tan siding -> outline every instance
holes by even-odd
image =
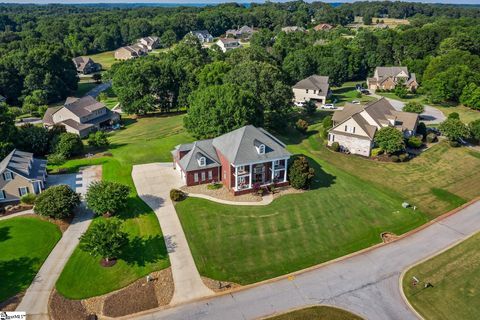
[[[19,175],[14,173],[12,181],[6,181],[3,179],[3,175],[0,175],[0,190],[4,190],[6,198],[5,200],[1,200],[2,202],[18,200],[20,198],[18,189],[21,187],[28,187],[30,193],[34,193],[34,188],[32,183],[27,179]]]
[[[76,122],[80,122],[80,118],[67,109],[66,108],[62,108],[59,110],[52,116],[54,123],[57,123],[68,119],[72,119],[76,121]]]

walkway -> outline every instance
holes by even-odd
[[[28,319],[49,319],[48,312],[48,302],[51,293],[59,276],[70,256],[79,243],[79,238],[87,229],[93,216],[91,212],[85,209],[85,204],[82,203],[68,229],[63,233],[62,237],[43,264],[16,310],[27,312]],[[94,167],[88,167],[84,169],[77,175],[76,188],[76,192],[85,194],[87,187],[91,182],[101,179],[101,167],[96,166]],[[61,174],[57,178],[62,179]]]
[[[0,221],[20,216],[29,214],[33,214],[33,209],[29,209],[22,211],[7,215],[4,216],[0,216]]]
[[[112,85],[111,81],[107,81],[98,85],[89,91],[85,96],[89,95],[95,98],[97,98],[100,93],[110,88]]]
[[[301,272],[294,276],[269,281],[238,291],[160,311],[144,313],[135,317],[129,316],[128,319],[230,319],[253,319],[287,311],[291,309],[316,304],[328,304],[349,310],[369,320],[402,319],[402,320],[417,319],[415,315],[403,301],[399,285],[400,274],[413,264],[438,252],[466,238],[470,235],[480,230],[480,201],[477,202],[442,220],[437,221],[428,226],[397,241],[355,254],[347,258],[331,262],[305,272]]]
[[[273,200],[273,195],[269,194],[263,196],[261,201],[254,201],[250,202],[242,201],[233,201],[216,198],[208,195],[202,194],[191,193],[187,193],[188,196],[193,197],[200,198],[212,201],[213,202],[230,205],[243,206],[260,206],[269,205]]]
[[[137,165],[132,168],[132,175],[134,183],[140,198],[146,202],[155,212],[159,221],[168,251],[171,264],[175,289],[171,304],[176,304],[207,296],[214,293],[205,286],[201,278],[197,269],[179,219],[169,195],[171,189],[178,188],[183,184],[179,175],[172,167],[172,163],[151,163],[153,164]]]

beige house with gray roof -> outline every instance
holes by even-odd
[[[394,127],[403,133],[406,139],[415,134],[418,123],[418,114],[399,111],[393,108],[389,101],[384,98],[361,106],[347,103],[342,110],[335,111],[332,118],[333,126],[329,131],[328,138],[328,145],[331,146],[334,142],[338,142],[341,148],[345,151],[364,156],[370,156],[371,150],[374,146],[374,138],[376,131],[384,127]]]
[[[17,201],[24,195],[29,193],[38,194],[42,192],[47,175],[46,168],[47,161],[34,158],[32,153],[23,152],[15,149],[0,162],[0,202],[8,202]]]
[[[326,76],[313,75],[298,82],[294,85],[292,89],[294,94],[294,98],[295,102],[307,102],[311,100],[319,104],[325,104],[327,99],[330,94],[329,85],[329,78],[330,77]]]
[[[403,83],[410,91],[414,91],[418,88],[418,84],[415,73],[409,73],[408,68],[406,67],[377,67],[372,78],[367,78],[367,85],[369,89],[374,91],[379,89],[384,90],[394,90],[399,83]]]
[[[78,134],[82,138],[87,136],[91,132],[111,125],[111,124],[120,120],[119,114],[111,111],[102,103],[90,96],[86,96],[81,98],[68,97],[64,105],[60,107],[56,107],[48,108],[43,119],[44,126],[48,128],[56,124],[59,124],[65,126],[67,132]]]

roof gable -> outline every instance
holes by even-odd
[[[322,93],[327,94],[329,89],[329,78],[330,77],[326,76],[313,75],[301,80],[294,85],[293,88],[298,89],[305,89],[318,90]]]

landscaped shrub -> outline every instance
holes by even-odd
[[[400,131],[395,128],[391,127],[384,127],[377,131],[374,138],[377,145],[387,153],[391,154],[405,150],[405,144],[403,135]]]
[[[172,201],[178,202],[184,200],[186,196],[185,197],[185,193],[180,190],[176,189],[171,189],[170,193],[170,197]]]
[[[93,147],[107,147],[109,144],[108,138],[106,133],[102,131],[96,131],[95,133],[91,133],[88,138],[88,144]]]
[[[371,150],[371,156],[373,157],[377,157],[379,155],[383,154],[383,150],[380,148],[375,148]]]
[[[308,130],[308,122],[302,119],[299,119],[296,123],[296,129],[302,133],[305,134]]]
[[[305,113],[308,115],[313,115],[315,112],[317,108],[316,104],[311,99],[304,104]]]
[[[437,135],[435,133],[431,132],[432,133],[427,134],[426,139],[427,143],[432,143],[437,141]]]
[[[470,133],[471,138],[477,142],[477,143],[480,142],[480,119],[473,121],[468,125]]]
[[[399,162],[399,160],[400,160],[398,156],[394,155],[393,154],[390,158],[392,162]]]
[[[296,189],[307,189],[310,185],[311,181],[315,175],[315,172],[313,168],[311,168],[305,156],[301,156],[294,159],[292,164],[289,169],[288,177],[291,186]]]
[[[330,116],[326,116],[322,121],[322,125],[325,130],[330,130],[328,129],[332,128],[333,124],[332,117]]]
[[[424,107],[421,103],[413,101],[411,102],[406,103],[402,110],[405,112],[415,113],[419,114],[423,112],[424,112]]]
[[[222,188],[223,184],[222,183],[218,183],[214,182],[207,185],[207,187],[208,190],[216,190]]]
[[[459,113],[455,112],[453,112],[448,115],[448,119],[460,119],[460,117]]]
[[[405,162],[409,159],[409,155],[406,153],[402,153],[404,154],[400,154],[398,157],[399,161],[401,162]]]
[[[448,118],[448,119],[441,123],[439,127],[439,128],[443,135],[444,135],[452,141],[457,141],[461,139],[467,138],[470,134],[468,127],[464,124],[458,119],[452,118]]]
[[[331,148],[333,151],[338,152],[340,150],[340,146],[338,142],[333,142],[331,146]]]
[[[130,190],[129,186],[110,181],[97,181],[90,184],[86,196],[87,205],[96,215],[112,215],[116,213],[121,209],[125,208],[126,206]]]
[[[423,136],[421,137],[425,137],[425,136],[427,133],[427,128],[424,122],[420,122],[417,127],[416,132],[418,134]]]
[[[36,195],[32,193],[28,193],[20,198],[20,202],[23,204],[28,205],[33,205],[35,201],[36,197]]]
[[[456,148],[461,146],[461,145],[458,141],[452,140],[453,141],[449,141],[449,145],[452,147]]]
[[[60,134],[56,143],[55,148],[55,153],[61,154],[65,157],[68,158],[72,156],[79,155],[83,152],[84,146],[80,137],[76,134],[67,132]]]
[[[47,156],[48,164],[53,165],[62,165],[64,162],[65,164],[66,159],[64,155],[59,153],[54,153]]]
[[[422,141],[419,137],[415,136],[413,136],[408,139],[408,146],[412,148],[420,148],[422,145]]]
[[[72,214],[74,208],[78,206],[80,202],[80,195],[76,193],[66,185],[57,185],[49,188],[37,196],[35,203],[34,212],[39,215],[46,216],[57,219],[62,219],[68,217]]]
[[[121,222],[115,218],[105,220],[101,220],[94,222],[90,228],[80,237],[80,249],[88,253],[93,256],[101,256],[106,262],[118,257],[121,253],[123,248],[128,242],[128,237],[126,233],[121,230]]]

